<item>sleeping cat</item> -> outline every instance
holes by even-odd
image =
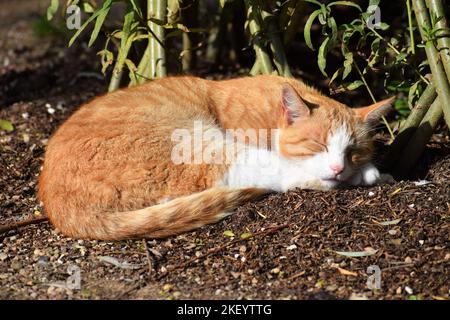
[[[392,98],[364,108],[352,109],[323,95],[299,81],[275,76],[258,76],[221,81],[213,81],[192,77],[171,77],[153,81],[140,86],[119,90],[97,98],[83,106],[63,124],[49,141],[39,182],[39,196],[53,225],[69,237],[112,240],[143,237],[164,237],[185,232],[222,219],[241,204],[269,192],[284,191],[294,188],[331,189],[346,185],[373,185],[388,180],[389,176],[380,174],[371,161],[373,150],[370,132],[373,126],[388,109]],[[269,131],[267,136],[257,141],[267,141],[266,147],[231,136],[215,140],[205,138],[209,132],[224,132],[224,129],[258,130],[258,137],[262,129]],[[192,137],[200,137],[200,147],[195,145],[181,163],[174,158],[174,150],[178,142],[173,139],[175,130],[182,130],[191,146]],[[212,156],[222,161],[192,161],[212,147]],[[201,132],[197,132],[193,123],[202,123]],[[226,149],[233,142],[237,148]]]

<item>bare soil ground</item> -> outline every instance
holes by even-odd
[[[276,195],[243,206],[232,216],[219,223],[193,232],[163,240],[107,242],[73,240],[60,235],[47,222],[22,228],[0,235],[0,299],[183,299],[357,299],[450,299],[450,184],[449,132],[442,130],[433,139],[412,180],[383,186],[326,192],[298,190]],[[13,132],[0,131],[0,224],[7,224],[43,214],[36,197],[36,184],[47,141],[58,125],[86,100],[105,92],[106,84],[98,70],[95,52],[84,45],[66,49],[64,41],[34,36],[32,25],[44,8],[35,1],[2,1],[0,7],[0,118],[10,120],[16,128]],[[367,285],[367,268],[372,265],[380,267],[381,289],[370,290]],[[68,281],[70,265],[80,272],[81,288],[73,288]],[[369,252],[373,254],[363,257],[348,257],[337,252]],[[428,183],[416,184],[417,179],[426,179]]]

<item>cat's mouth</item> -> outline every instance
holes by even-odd
[[[327,179],[321,179],[328,182],[340,182],[338,179],[334,178],[329,178]]]
[[[327,178],[325,179],[326,178],[322,179],[321,180],[326,183],[335,185],[336,184],[342,183],[342,181],[337,179],[338,178]]]

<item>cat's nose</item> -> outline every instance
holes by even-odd
[[[330,168],[336,176],[343,172],[344,168],[344,166],[340,164],[332,164],[331,163]]]

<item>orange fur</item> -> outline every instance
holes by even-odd
[[[115,239],[142,237],[163,237],[187,231],[218,220],[242,203],[258,196],[268,191],[251,188],[234,190],[216,187],[217,181],[221,179],[229,166],[222,164],[187,164],[175,165],[171,160],[172,142],[170,138],[174,128],[191,128],[193,120],[198,119],[211,124],[210,127],[253,129],[283,128],[280,138],[280,152],[288,157],[305,156],[321,150],[333,123],[330,118],[353,125],[355,134],[365,141],[367,148],[355,151],[354,160],[371,155],[371,145],[365,132],[357,132],[357,117],[364,118],[372,109],[357,113],[344,105],[323,95],[297,80],[271,76],[260,76],[222,81],[211,81],[193,77],[175,77],[152,81],[143,85],[120,90],[97,98],[83,106],[63,124],[49,141],[39,182],[39,196],[52,223],[65,234],[74,238]],[[305,101],[312,106],[312,116],[308,119],[298,121],[292,125],[287,125],[281,104],[281,90],[286,83],[290,84]],[[163,204],[158,204],[165,198],[178,198]]]

